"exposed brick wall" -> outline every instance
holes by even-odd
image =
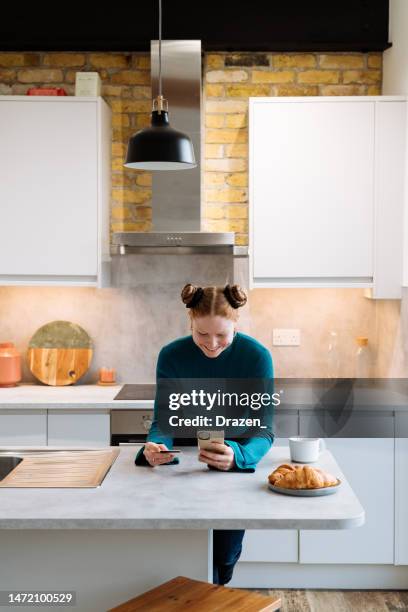
[[[205,55],[203,79],[204,88],[203,107],[205,123],[205,152],[203,161],[204,197],[204,228],[213,231],[236,231],[236,244],[248,244],[247,108],[249,96],[336,95],[377,95],[381,93],[382,73],[382,53],[302,53],[239,53],[229,54],[221,53]],[[112,142],[112,207],[111,230],[128,230],[147,231],[151,228],[151,177],[150,173],[128,170],[122,167],[129,136],[138,129],[149,124],[151,104],[150,61],[148,54],[130,53],[11,53],[0,53],[0,95],[24,95],[29,87],[45,85],[64,87],[69,95],[74,95],[75,72],[80,71],[98,71],[102,80],[102,95],[112,108],[113,135]]]

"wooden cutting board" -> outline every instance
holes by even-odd
[[[119,449],[104,450],[48,452],[27,454],[14,470],[0,482],[0,488],[87,488],[96,487],[100,485],[119,453]]]
[[[93,356],[92,341],[86,331],[77,324],[66,321],[53,321],[39,328],[30,340],[27,356],[30,370],[35,377],[46,385],[61,386],[73,384],[77,381],[88,371]]]

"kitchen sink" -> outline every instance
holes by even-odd
[[[0,481],[4,479],[13,469],[19,465],[23,459],[18,456],[13,455],[9,456],[0,456]]]

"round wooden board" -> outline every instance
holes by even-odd
[[[77,324],[67,321],[53,321],[39,328],[30,340],[28,351],[28,365],[33,375],[44,384],[55,386],[69,385],[75,383],[88,371],[93,356],[92,341],[86,331]]]
[[[61,386],[73,384],[83,376],[88,371],[92,358],[93,353],[92,349],[36,348],[28,348],[28,361],[29,367],[33,375],[39,380],[45,384],[55,386]]]

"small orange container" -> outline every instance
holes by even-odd
[[[16,386],[21,379],[21,356],[12,342],[0,343],[0,387],[11,387]]]

